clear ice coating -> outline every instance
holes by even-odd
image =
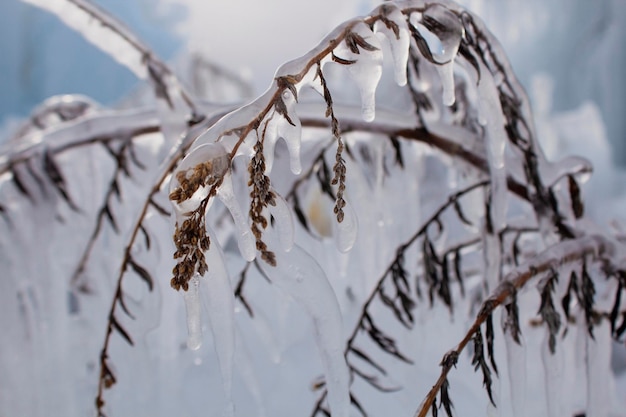
[[[281,97],[284,114],[280,114],[276,108],[273,113],[267,120],[266,125],[261,127],[264,132],[263,134],[264,154],[266,162],[266,175],[270,173],[273,167],[275,146],[278,139],[283,138],[290,154],[290,167],[292,172],[296,175],[300,174],[301,170],[300,152],[301,144],[301,123],[296,111],[296,106],[297,102],[293,93],[289,90],[283,90]]]
[[[384,23],[380,20],[375,23],[374,28],[374,32],[384,34],[389,41],[391,52],[394,62],[394,75],[396,83],[400,86],[406,85],[407,81],[407,65],[409,56],[410,36],[409,30],[404,16],[398,6],[391,3],[381,5],[381,13],[390,21],[396,24],[398,28],[398,35]]]
[[[425,38],[428,43],[429,48],[434,60],[438,63],[446,63],[454,59],[457,53],[464,33],[464,29],[461,21],[454,13],[447,8],[439,4],[432,4],[425,9],[422,15],[422,24],[435,38],[429,37]]]
[[[344,215],[342,222],[332,221],[335,225],[334,238],[337,249],[343,253],[350,251],[355,244],[358,232],[358,221],[355,212],[347,200],[343,209]]]
[[[224,417],[230,417],[234,415],[234,408],[232,396],[233,375],[235,351],[235,328],[234,305],[234,294],[219,244],[212,244],[210,249],[205,254],[209,270],[206,277],[201,278],[201,295],[207,310],[215,347],[219,364],[226,404],[223,414]],[[217,238],[211,230],[206,229],[212,242],[217,242]]]
[[[256,255],[256,251],[255,240],[251,232],[248,220],[235,196],[233,188],[231,173],[225,173],[222,183],[217,192],[217,196],[230,212],[237,230],[236,236],[239,249],[242,256],[246,261],[250,262],[254,260]]]
[[[280,250],[275,250],[277,265],[273,267],[261,262],[261,267],[274,284],[286,292],[303,307],[312,320],[315,328],[315,335],[323,366],[330,410],[333,417],[348,417],[350,408],[350,396],[349,391],[350,377],[344,354],[344,347],[343,321],[340,309],[334,292],[323,270],[314,258],[299,246],[295,245],[288,254]],[[269,231],[265,235],[267,239],[268,247],[274,249],[277,245],[273,232]]]
[[[275,220],[275,225],[278,235],[278,239],[283,250],[287,252],[291,250],[294,244],[294,221],[288,204],[280,194],[274,191],[275,193],[275,206],[270,206],[269,210]]]
[[[527,370],[526,351],[523,340],[521,340],[521,345],[516,342],[511,335],[511,331],[507,330],[504,335],[508,368],[511,402],[514,417],[523,417],[527,416],[525,403],[526,399],[526,374]]]
[[[201,307],[199,293],[199,275],[196,274],[191,280],[188,290],[183,293],[186,311],[188,335],[187,344],[188,348],[192,350],[200,349],[202,342]]]
[[[181,162],[175,171],[170,182],[170,193],[180,186],[178,178],[179,173],[183,173],[187,179],[191,178],[197,166],[204,165],[208,168],[211,175],[216,178],[223,177],[230,167],[230,158],[228,153],[224,147],[219,143],[209,143],[200,145],[193,149]],[[199,188],[191,198],[180,203],[172,202],[177,214],[178,219],[185,213],[191,211],[197,207],[201,200],[207,196],[210,190],[209,186]],[[207,211],[212,202],[212,198],[207,205]]]
[[[447,106],[453,105],[455,101],[454,62],[456,56],[464,33],[464,28],[459,18],[447,8],[439,4],[432,4],[421,14],[421,20],[416,27],[420,34],[426,42],[433,59],[443,87],[443,104]]]
[[[361,96],[362,116],[364,120],[370,122],[374,120],[375,116],[375,94],[377,86],[382,75],[383,56],[379,39],[365,23],[361,22],[352,27],[352,33],[360,37],[369,44],[371,50],[367,50],[357,44],[359,53],[355,53],[343,42],[335,49],[336,55],[343,59],[351,60],[355,62],[347,66],[347,68],[358,88]]]
[[[485,119],[485,137],[489,170],[491,178],[491,219],[495,231],[501,231],[506,225],[506,216],[508,205],[508,193],[505,162],[505,151],[508,138],[505,128],[506,123],[503,114],[497,87],[491,77],[483,76],[478,86],[480,111]],[[481,72],[487,73],[487,69],[481,64]]]
[[[547,326],[545,326],[545,334],[541,349],[541,354],[544,374],[547,409],[547,417],[559,417],[564,414],[563,399],[563,387],[562,382],[564,375],[564,355],[563,348],[560,343],[556,342],[554,354],[551,352],[549,346],[550,332]],[[569,276],[569,274],[564,274],[561,276]]]

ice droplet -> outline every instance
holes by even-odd
[[[188,332],[187,345],[190,350],[197,350],[201,347],[202,341],[201,312],[201,308],[199,296],[199,275],[197,274],[190,280],[190,284],[188,290],[184,292],[184,300],[186,309],[187,325]]]
[[[208,169],[209,174],[217,178],[223,176],[228,170],[230,166],[230,158],[228,152],[219,142],[200,145],[192,150],[181,162],[174,172],[171,179],[169,189],[170,193],[180,186],[178,177],[180,173],[184,173],[185,177],[189,178],[194,174],[194,170],[202,164]],[[205,186],[198,189],[190,199],[178,203],[172,202],[178,217],[187,212],[194,210],[208,194],[210,190],[210,186]],[[208,201],[207,210],[212,203],[212,199]]]
[[[233,219],[238,232],[237,235],[237,241],[240,253],[245,260],[249,262],[254,261],[256,254],[256,250],[255,241],[248,224],[248,218],[244,214],[234,194],[231,174],[225,174],[222,184],[218,190],[217,195],[221,202],[227,207]]]
[[[389,3],[381,6],[381,13],[390,21],[396,24],[398,28],[398,35],[384,23],[380,20],[375,23],[374,28],[375,32],[384,34],[389,41],[391,52],[394,62],[394,75],[396,83],[400,86],[406,85],[407,81],[407,64],[409,56],[410,37],[407,23],[399,7],[393,4]]]
[[[439,4],[432,4],[423,12],[421,21],[422,25],[435,37],[429,36],[425,37],[434,60],[439,63],[446,63],[452,60],[457,54],[464,32],[464,28],[460,19],[454,13],[444,6]],[[427,35],[421,31],[419,27],[420,34]]]
[[[218,359],[224,394],[226,399],[226,404],[223,416],[234,416],[234,407],[232,397],[232,389],[234,362],[235,340],[234,294],[218,241],[213,232],[207,227],[207,232],[212,242],[211,248],[206,252],[206,261],[209,266],[209,270],[206,278],[201,280],[201,294],[207,310],[215,347]]]
[[[303,307],[312,320],[315,327],[315,335],[323,365],[330,409],[333,417],[349,417],[350,403],[349,387],[350,377],[343,352],[344,348],[343,320],[335,294],[323,270],[311,255],[296,245],[289,254],[282,251],[276,251],[276,266],[272,267],[264,263],[260,263],[262,269],[277,286],[288,293],[292,297]],[[271,232],[266,234],[269,247],[275,247],[274,238]]]
[[[359,54],[352,52],[348,46],[343,41],[335,50],[336,55],[344,59],[350,60],[356,62],[346,66],[358,88],[361,96],[362,110],[362,116],[365,121],[370,122],[374,120],[375,116],[375,94],[377,86],[382,75],[383,57],[379,40],[366,23],[361,22],[353,27],[352,33],[360,37],[371,46],[373,50],[367,50],[359,46]]]
[[[338,250],[343,253],[350,251],[355,244],[358,232],[358,221],[355,213],[349,202],[347,200],[343,209],[344,215],[342,222],[334,221],[335,227],[336,229],[334,235],[335,243]]]

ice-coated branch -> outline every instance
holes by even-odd
[[[90,42],[134,73],[138,78],[150,80],[153,84],[157,96],[166,100],[172,109],[173,105],[173,96],[180,94],[192,114],[196,114],[195,105],[180,83],[166,64],[162,61],[127,28],[120,22],[112,16],[87,0],[22,0],[25,2],[41,8],[55,15],[69,27],[77,31]]]
[[[493,312],[497,308],[514,303],[515,294],[532,280],[538,279],[559,269],[567,264],[578,263],[585,259],[596,262],[612,265],[616,268],[621,268],[626,260],[615,242],[601,235],[591,235],[576,239],[563,241],[552,246],[528,262],[515,268],[506,275],[498,288],[494,290],[489,298],[485,300],[472,325],[458,345],[445,355],[441,364],[442,368],[441,375],[428,393],[416,412],[414,417],[426,417],[435,403],[438,394],[447,382],[447,375],[455,364],[445,360],[451,353],[458,357],[467,345],[473,340],[480,330],[481,325],[489,321]]]

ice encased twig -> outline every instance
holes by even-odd
[[[380,41],[368,26],[362,22],[358,22],[352,29],[352,33],[359,36],[372,46],[372,50],[366,50],[362,47],[358,47],[359,53],[352,52],[348,46],[343,42],[334,50],[336,55],[343,59],[355,62],[346,66],[358,88],[361,96],[362,112],[362,116],[364,120],[370,122],[374,120],[375,116],[375,92],[382,74],[383,56]]]
[[[389,41],[391,53],[394,61],[394,75],[396,83],[400,86],[406,85],[407,81],[407,65],[409,56],[410,38],[410,34],[406,20],[399,7],[391,3],[381,5],[380,11],[389,21],[397,25],[398,31],[398,35],[382,21],[376,21],[374,25],[374,31],[385,35]]]
[[[219,178],[224,176],[230,167],[230,158],[228,153],[224,147],[218,143],[201,144],[191,151],[181,162],[175,171],[170,182],[170,193],[181,185],[178,178],[179,173],[183,173],[188,178],[193,175],[195,168],[203,164],[209,166],[210,175],[215,178]],[[185,216],[185,214],[197,208],[200,203],[208,194],[211,187],[208,185],[198,188],[191,198],[178,203],[172,202],[177,215],[177,220]],[[208,210],[212,204],[212,199],[209,199],[206,209]]]

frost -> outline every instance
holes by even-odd
[[[247,216],[245,216],[236,198],[234,193],[231,175],[228,173],[224,175],[222,183],[217,192],[217,195],[220,200],[228,209],[233,219],[238,232],[236,234],[239,250],[242,256],[246,261],[250,262],[255,259],[256,253],[255,240],[251,232]]]
[[[276,268],[260,263],[263,270],[274,283],[297,301],[305,310],[312,320],[315,328],[315,336],[324,368],[325,380],[332,417],[348,417],[350,405],[349,385],[350,381],[348,369],[344,355],[344,338],[341,312],[334,292],[328,281],[324,272],[317,262],[299,246],[295,245],[289,254],[280,250],[276,251]],[[268,240],[268,247],[277,246],[272,240],[271,233],[265,233]]]
[[[342,59],[355,62],[347,66],[347,68],[358,88],[361,96],[362,112],[362,116],[364,120],[370,122],[374,120],[375,116],[375,94],[378,83],[382,75],[383,56],[379,39],[376,36],[366,24],[361,22],[354,26],[351,33],[368,43],[367,50],[356,41],[356,44],[346,45],[346,40],[335,49],[335,54]]]

